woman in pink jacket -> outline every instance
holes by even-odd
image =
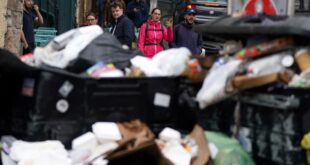
[[[138,39],[138,47],[146,57],[153,58],[153,56],[163,50],[164,50],[162,43],[163,40],[166,40],[168,42],[172,42],[173,40],[173,36],[172,21],[167,23],[166,24],[167,28],[163,25],[161,24],[160,20],[161,16],[161,12],[159,8],[154,8],[151,13],[151,19],[150,19],[145,23],[141,26]]]

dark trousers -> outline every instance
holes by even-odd
[[[35,44],[33,43],[28,43],[28,47],[26,50],[24,47],[23,52],[23,54],[33,53],[33,52],[35,48]]]

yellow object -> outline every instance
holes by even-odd
[[[295,55],[295,58],[297,63],[299,67],[302,72],[307,70],[310,69],[310,50],[308,49],[303,49],[299,50]]]
[[[115,68],[114,64],[113,64],[110,63],[105,66],[108,68],[112,68],[110,69]]]
[[[310,164],[310,133],[306,133],[308,134],[305,134],[301,142],[301,146],[305,149],[307,150],[306,157],[307,155],[307,163]]]
[[[192,147],[190,146],[186,146],[185,149],[187,152],[191,152],[192,151]]]

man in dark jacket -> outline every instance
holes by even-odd
[[[202,52],[202,36],[192,30],[192,27],[194,23],[196,12],[194,9],[187,9],[184,16],[185,20],[184,22],[179,24],[175,26],[174,31],[174,39],[171,45],[172,45],[173,48],[185,47],[189,49],[191,52],[191,53],[196,55],[199,54],[199,56]]]
[[[141,28],[140,27],[143,23],[147,21],[148,17],[148,10],[149,12],[148,6],[144,0],[133,0],[128,4],[127,8],[127,12],[126,13],[128,17],[132,20],[137,28]]]
[[[112,25],[111,34],[117,38],[123,45],[127,45],[130,49],[135,36],[134,29],[134,25],[130,19],[126,16],[125,17],[124,12],[125,4],[121,1],[116,1],[111,4],[111,9],[113,18]]]

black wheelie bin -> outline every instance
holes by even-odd
[[[254,88],[240,91],[232,97],[214,105],[208,107],[200,113],[200,121],[206,129],[224,132],[224,133],[238,137],[241,143],[252,156],[257,164],[286,164],[290,165],[297,164],[306,164],[306,154],[302,148],[300,143],[304,134],[310,131],[308,116],[310,107],[309,102],[309,89],[289,87],[285,84],[277,82]],[[195,30],[205,35],[215,36],[228,40],[233,40],[240,41],[247,46],[252,45],[261,41],[282,37],[292,37],[294,41],[294,46],[288,49],[293,52],[301,48],[309,46],[310,30],[310,18],[300,16],[296,17],[278,16],[273,17],[258,14],[260,15],[236,17],[227,16],[206,24],[196,26]],[[297,66],[293,65],[290,69],[300,72]]]

